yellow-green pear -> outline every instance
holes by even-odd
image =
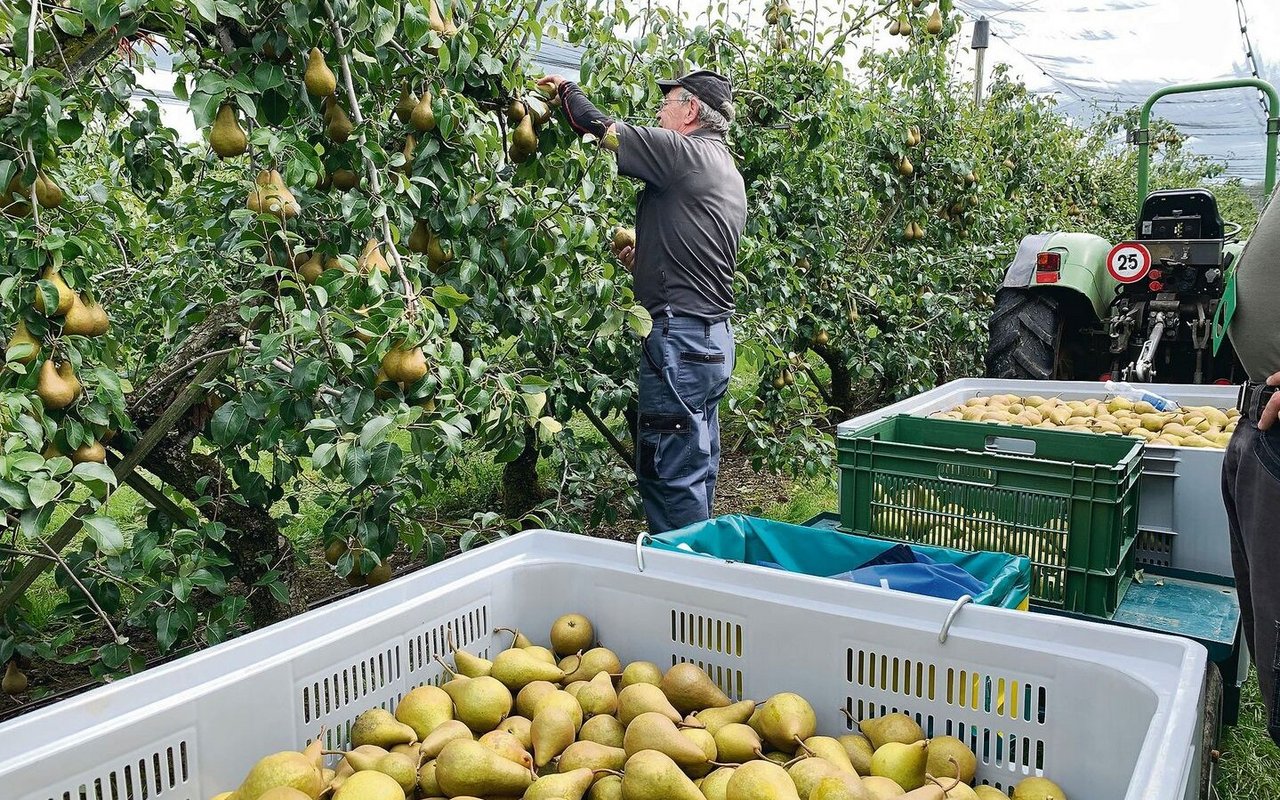
[[[844,734],[838,738],[858,774],[864,776],[869,774],[871,759],[874,749],[869,739],[863,734]]]
[[[345,779],[332,796],[332,800],[404,800],[405,792],[395,779],[379,771],[370,770],[358,772]]]
[[[813,757],[805,757],[797,759],[785,768],[792,781],[801,800],[807,800],[819,783],[826,778],[843,778],[851,785],[856,784],[861,789],[861,779],[851,771],[844,771],[825,759]]]
[[[396,719],[410,726],[415,732],[419,741],[423,740],[442,723],[453,719],[453,702],[448,693],[436,686],[427,684],[416,688],[405,694],[397,706],[395,712]]]
[[[826,760],[841,769],[850,772],[857,772],[844,746],[836,738],[824,736],[810,736],[803,741],[803,748],[817,757]]]
[[[51,312],[47,311],[43,293],[38,287],[35,296],[35,303],[36,309],[47,316],[57,316],[65,314],[71,308],[76,296],[74,292],[63,279],[59,271],[50,266],[46,268],[42,275],[41,279],[52,284],[57,293],[58,303],[55,309]]]
[[[242,155],[247,151],[247,136],[237,120],[233,104],[224,102],[219,108],[210,132],[209,139],[211,147],[220,158],[230,158]]]
[[[581,656],[575,655],[569,656],[562,660],[559,666],[565,673],[563,680],[567,683],[580,680],[589,681],[600,672],[615,674],[621,673],[622,665],[617,655],[613,651],[603,647],[598,647],[584,652]]]
[[[436,128],[436,122],[432,108],[432,96],[428,90],[422,96],[410,114],[410,122],[414,128],[420,132],[428,132]]]
[[[859,722],[859,729],[870,741],[874,750],[879,750],[885,743],[892,742],[910,744],[923,740],[925,736],[919,724],[905,714],[894,712],[881,717],[864,719]]]
[[[442,791],[439,787],[436,777],[436,761],[433,759],[422,764],[418,771],[418,788],[420,796],[426,798],[434,798],[442,795]]]
[[[455,718],[464,722],[473,732],[482,733],[495,729],[502,720],[510,713],[514,702],[510,691],[500,682],[494,678],[486,675],[461,681],[450,681],[441,687],[454,699],[455,709]]]
[[[550,631],[550,638],[552,649],[557,655],[566,656],[590,649],[595,643],[595,637],[594,626],[586,616],[576,613],[560,616],[553,624]]]
[[[531,770],[535,767],[533,758],[523,744],[515,735],[503,730],[494,730],[485,734],[478,739],[480,743],[493,750],[502,756]]]
[[[33,195],[40,206],[46,208],[58,208],[64,203],[64,194],[61,188],[43,172],[39,172],[32,188]]]
[[[606,775],[597,779],[589,790],[587,796],[588,800],[625,800],[622,793],[622,778],[618,775]]]
[[[417,735],[413,728],[399,721],[387,710],[380,708],[373,708],[363,712],[357,716],[351,727],[350,738],[353,746],[369,744],[387,748],[397,744],[417,741]]]
[[[766,741],[779,750],[786,752],[794,752],[800,742],[816,733],[816,714],[806,699],[795,693],[785,692],[771,696],[759,709],[758,728]]]
[[[395,107],[394,112],[401,122],[405,124],[410,123],[412,114],[419,101],[419,99],[407,83],[402,86],[402,91]]]
[[[594,774],[590,768],[567,770],[561,767],[559,773],[539,777],[524,793],[521,800],[581,800],[593,782]]]
[[[862,778],[863,785],[870,794],[872,800],[895,800],[905,794],[904,789],[891,779],[883,776],[868,776]]]
[[[727,724],[736,723],[745,723],[755,711],[756,703],[752,700],[745,700],[723,707],[707,708],[696,713],[695,718],[714,734],[720,728]]]
[[[558,768],[562,771],[584,768],[595,770],[622,770],[628,755],[623,748],[603,745],[589,740],[579,740],[569,745],[560,756]]]
[[[1015,784],[1012,796],[1013,800],[1068,800],[1066,793],[1062,788],[1052,781],[1046,778],[1037,776],[1031,776],[1024,779]]]
[[[634,718],[642,713],[651,711],[661,713],[673,722],[681,722],[683,718],[670,702],[658,686],[646,683],[629,685],[619,693],[619,701],[618,718],[624,726],[629,725]]]
[[[817,782],[808,796],[808,800],[873,800],[873,796],[863,783],[855,776],[828,775]]]
[[[613,685],[612,678],[609,673],[600,672],[579,691],[577,698],[586,718],[601,715],[611,715],[617,712],[618,705],[618,695]]]
[[[476,678],[490,675],[492,667],[492,661],[470,653],[462,649],[456,649],[452,652],[457,673],[470,678]]]
[[[476,741],[458,739],[447,744],[436,759],[436,780],[440,788],[449,798],[467,795],[480,797],[497,796],[521,796],[533,782],[533,775],[528,769],[507,759]]]
[[[622,781],[622,793],[624,800],[706,800],[692,781],[669,756],[657,750],[644,750],[631,755],[624,766]]]
[[[663,675],[662,671],[656,664],[646,661],[637,661],[628,663],[623,669],[619,683],[619,690],[638,683],[646,683],[660,686]]]
[[[473,739],[474,737],[470,728],[462,720],[451,719],[442,722],[433,729],[421,742],[420,749],[422,756],[427,759],[432,759],[436,757],[446,744],[455,739]]]
[[[335,93],[337,86],[336,76],[326,63],[324,55],[318,48],[313,47],[309,54],[304,77],[305,88],[312,97],[329,97]]]
[[[617,717],[605,715],[593,717],[584,721],[579,733],[579,741],[587,741],[613,748],[623,748],[625,728]]]
[[[568,711],[563,708],[553,705],[539,709],[532,722],[531,735],[536,766],[541,769],[563,753],[575,741],[576,731],[574,722]]]
[[[63,378],[59,370],[55,369],[53,359],[49,358],[41,365],[37,385],[37,393],[46,408],[55,410],[64,408],[72,404],[78,396],[78,382],[73,384]],[[69,361],[63,363],[70,365]]]
[[[713,735],[718,751],[717,761],[727,763],[745,763],[762,757],[763,741],[756,730],[743,723],[729,723],[719,727]]]
[[[691,742],[702,751],[703,762],[684,769],[691,777],[699,778],[705,776],[715,767],[718,751],[713,735],[704,728],[698,727],[680,727],[679,734]]]
[[[575,732],[581,729],[584,719],[580,705],[574,696],[563,690],[558,690],[540,697],[535,706],[534,714],[535,720],[537,715],[550,708],[559,708],[569,715],[574,724]]]
[[[503,651],[494,657],[490,675],[500,681],[512,691],[518,691],[534,681],[558,682],[565,677],[563,671],[557,666],[548,664],[522,648],[512,648]],[[413,380],[420,379],[425,373],[424,369],[422,374],[418,374]],[[413,382],[406,378],[400,378],[408,382]]]
[[[996,787],[988,785],[980,785],[973,788],[979,800],[1008,800],[1008,795]]]
[[[531,720],[522,716],[517,715],[508,717],[502,721],[497,729],[509,733],[517,738],[525,749],[528,750],[532,748],[531,729]]]
[[[692,662],[685,662],[671,666],[665,673],[660,687],[676,709],[682,713],[688,713],[710,708],[721,708],[731,705],[732,701],[723,692],[710,678],[702,668]]]
[[[972,784],[975,776],[977,761],[975,753],[959,739],[951,736],[939,736],[928,740],[927,759],[927,773],[937,778],[957,778],[965,784]]]
[[[728,782],[736,768],[725,766],[716,769],[702,779],[698,787],[707,800],[726,800]]]
[[[759,760],[747,763],[735,769],[726,786],[726,800],[799,800],[797,789],[788,772],[782,767],[770,761]]]
[[[909,792],[924,785],[927,765],[927,742],[922,740],[911,744],[904,744],[900,742],[888,742],[875,750],[871,764],[871,775],[890,778],[905,790]]]
[[[666,754],[682,767],[693,767],[707,763],[707,759],[701,747],[685,737],[681,736],[678,728],[668,717],[656,712],[647,712],[636,717],[627,727],[624,737],[624,748],[629,756],[644,750],[656,750]]]
[[[318,798],[323,790],[320,771],[316,769],[313,762],[301,753],[294,751],[283,751],[264,757],[254,764],[235,793],[238,800],[259,800],[261,796],[271,789],[284,786],[295,788],[311,798]]]
[[[24,320],[19,319],[14,331],[6,343],[6,361],[13,361],[25,364],[29,364],[36,359],[40,351],[40,341],[30,334]]]
[[[515,700],[515,710],[521,715],[530,719],[534,716],[539,701],[546,696],[560,690],[551,681],[536,680],[527,684],[519,690]]]

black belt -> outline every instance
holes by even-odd
[[[1237,405],[1241,415],[1256,422],[1260,417],[1262,412],[1272,397],[1280,388],[1266,385],[1265,383],[1247,382],[1242,386],[1238,396]]]

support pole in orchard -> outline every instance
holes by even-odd
[[[984,84],[984,74],[985,52],[989,45],[989,35],[990,23],[984,16],[975,22],[971,46],[975,54],[975,106],[980,107],[982,103]]]

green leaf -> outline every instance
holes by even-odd
[[[197,13],[207,21],[212,23],[217,21],[217,13],[214,0],[190,0],[190,4],[195,9]]]
[[[343,465],[343,477],[353,487],[360,487],[367,481],[369,474],[369,452],[359,447],[351,447],[347,453]]]
[[[7,506],[16,510],[22,510],[28,508],[30,504],[27,489],[21,485],[4,479],[0,479],[0,500],[3,500]]]
[[[38,508],[56,499],[62,490],[62,486],[58,481],[50,480],[46,478],[36,476],[31,478],[27,485],[28,492],[33,506]]]
[[[652,318],[647,309],[640,305],[632,305],[627,312],[627,321],[628,325],[639,337],[644,338],[648,336],[652,330],[653,324]]]
[[[403,455],[400,447],[393,442],[383,442],[375,447],[369,455],[369,474],[372,482],[381,485],[389,484],[398,474],[401,464]]]
[[[76,465],[72,470],[72,475],[86,482],[96,482],[111,486],[116,486],[116,477],[112,469],[103,464],[91,462],[85,462]]]
[[[459,307],[465,304],[471,299],[470,296],[459,292],[450,286],[446,285],[438,286],[433,289],[433,298],[436,304],[443,308],[449,309]]]
[[[527,414],[530,419],[535,419],[539,417],[547,402],[547,397],[545,392],[539,392],[537,393],[523,393],[522,397],[525,403]]]
[[[385,437],[387,429],[395,423],[391,417],[379,416],[368,421],[362,428],[358,442],[361,447],[369,448],[383,441]]]
[[[244,408],[236,400],[225,403],[216,411],[210,423],[211,436],[215,443],[224,445],[234,443],[245,433],[248,423],[248,418]]]
[[[100,551],[107,555],[119,555],[124,547],[124,536],[117,523],[109,517],[101,515],[89,515],[82,519],[84,527],[88,534],[96,543]]]
[[[544,439],[548,439],[559,433],[563,428],[562,423],[552,417],[544,417],[538,420],[539,435]]]

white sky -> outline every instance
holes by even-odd
[[[988,68],[1003,62],[1035,92],[1057,96],[1061,112],[1085,120],[1096,110],[1139,106],[1152,91],[1167,84],[1250,76],[1252,69],[1237,14],[1242,10],[1255,61],[1262,77],[1280,82],[1280,3],[1276,0],[954,0],[955,9],[966,17],[966,24],[952,48],[958,74],[972,75],[973,53],[969,51],[973,19],[986,15],[991,21],[992,39],[986,58]],[[1252,89],[1212,95],[1192,95],[1160,101],[1155,112],[1172,120],[1191,138],[1191,148],[1228,164],[1228,174],[1260,181],[1263,170],[1265,116]],[[750,27],[760,27],[767,0],[712,0],[717,18],[725,8],[732,18],[747,16]],[[166,121],[188,138],[198,136],[183,103],[172,98],[163,104]],[[811,15],[816,7],[822,20],[835,19],[843,6],[840,0],[790,0],[797,13]],[[883,25],[875,25],[853,48],[883,48],[904,46],[904,39],[889,36]],[[708,0],[651,0],[657,4],[703,19]],[[171,96],[172,76],[161,69],[142,76],[140,83],[150,90]],[[923,10],[930,10],[937,0],[926,0]]]

